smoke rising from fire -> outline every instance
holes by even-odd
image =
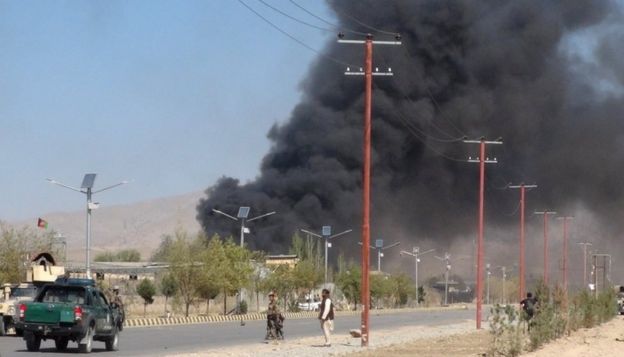
[[[623,96],[624,68],[621,63],[622,33],[615,30],[624,20],[617,2],[602,0],[517,1],[426,0],[385,1],[329,1],[341,25],[363,32],[371,32],[379,39],[392,39],[361,24],[402,34],[403,48],[375,47],[374,64],[382,69],[392,67],[394,78],[375,77],[373,101],[372,238],[414,244],[425,238],[441,246],[475,235],[478,169],[475,164],[458,161],[477,154],[477,148],[452,139],[485,137],[505,139],[501,147],[488,146],[488,154],[500,163],[487,166],[486,224],[496,230],[509,230],[509,237],[491,237],[504,240],[516,235],[517,216],[512,215],[518,201],[518,191],[498,189],[509,183],[538,183],[538,189],[527,194],[527,211],[549,209],[567,212],[580,205],[599,219],[605,236],[623,229],[621,224],[624,168],[620,161],[624,154]],[[354,233],[335,242],[342,252],[356,252],[361,222],[361,193],[363,78],[343,76],[344,67],[319,58],[302,84],[303,98],[283,125],[275,125],[267,134],[273,145],[262,162],[258,179],[245,184],[226,176],[207,191],[207,197],[199,203],[197,217],[205,231],[239,235],[235,223],[211,212],[214,207],[234,215],[239,206],[251,206],[251,216],[277,210],[278,214],[249,224],[252,231],[249,246],[271,252],[285,252],[293,233],[302,227],[319,231],[322,225],[332,225],[335,232],[353,227]],[[363,63],[363,47],[331,43],[324,48],[327,55],[355,64]],[[590,49],[585,55],[574,48]]]

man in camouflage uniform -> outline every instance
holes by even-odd
[[[283,339],[283,330],[282,332],[284,318],[279,309],[277,302],[277,298],[275,293],[271,292],[269,295],[269,304],[267,310],[267,333],[265,338],[266,340],[273,339]]]

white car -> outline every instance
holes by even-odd
[[[320,308],[320,301],[314,301],[310,299],[308,299],[304,302],[297,303],[300,310],[307,311],[318,311]]]

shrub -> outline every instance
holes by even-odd
[[[248,305],[246,301],[244,300],[243,299],[240,303],[239,308],[240,314],[247,314],[248,310]]]

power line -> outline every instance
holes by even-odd
[[[463,159],[459,159],[451,157],[436,149],[427,142],[426,138],[436,139],[432,137],[415,126],[414,124],[410,123],[408,119],[402,115],[400,111],[397,111],[396,114],[400,121],[410,134],[422,143],[423,145],[436,154],[446,159],[457,162],[467,162]],[[445,139],[438,139],[442,142],[453,142],[462,141],[464,138],[460,138],[447,141],[442,141]],[[377,85],[373,81],[373,85],[377,89],[379,89]]]
[[[465,138],[467,136],[462,132],[460,130],[461,137],[455,137],[445,131],[439,127],[432,120],[427,124],[432,127],[442,134],[450,138],[451,139],[439,139],[433,138],[434,140],[442,142],[454,142],[459,141]],[[415,104],[414,100],[409,97],[402,89],[399,83],[395,80],[398,84],[397,88],[405,99],[412,104],[416,105]],[[440,114],[443,115],[439,107],[434,101],[434,105]],[[383,62],[387,64],[385,57],[381,55]],[[393,78],[394,81],[394,75]]]
[[[380,29],[379,29],[368,24],[360,20],[349,14],[334,9],[337,13],[345,17],[362,26],[368,29],[378,33],[395,36],[399,33],[395,32],[397,31],[393,32]]]
[[[461,130],[452,120],[445,115],[441,107],[438,102],[435,98],[429,87],[425,81],[423,84],[427,94],[438,111],[443,119],[446,119],[453,128],[460,134],[466,136],[466,133]],[[407,49],[408,48],[404,48],[402,53],[404,57],[408,62],[412,60]]]
[[[315,18],[336,29],[340,29],[341,27],[315,14],[293,0],[289,0],[291,3],[297,7],[311,16]],[[366,35],[366,33],[358,31],[348,28],[343,28],[344,32],[347,32],[360,35]]]
[[[335,63],[345,66],[352,67],[356,67],[353,65],[335,58],[324,53],[310,46],[304,42],[295,37],[272,22],[255,10],[242,0],[236,0],[254,14],[264,21],[276,30],[307,49]]]
[[[292,20],[309,27],[317,29],[322,31],[331,32],[333,33],[336,32],[335,30],[322,27],[309,23],[303,20],[297,18],[277,8],[263,0],[256,0],[259,2],[278,13]]]

